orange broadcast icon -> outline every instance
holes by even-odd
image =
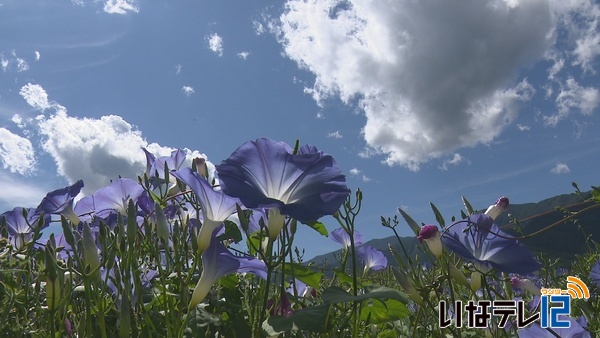
[[[563,293],[569,294],[573,299],[586,299],[590,298],[590,294],[587,285],[578,278],[571,276],[567,276],[567,290],[563,290]]]

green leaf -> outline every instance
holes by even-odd
[[[398,208],[398,210],[401,214],[407,223],[413,231],[417,237],[419,235],[421,227],[404,211],[400,208]]]
[[[300,330],[316,332],[325,332],[329,308],[329,304],[324,304],[316,306],[309,307],[296,311],[291,317],[273,316],[263,322],[262,327],[267,333],[268,336],[276,336],[282,333],[294,330]]]
[[[394,299],[406,303],[408,298],[406,295],[397,290],[382,286],[372,285],[368,286],[365,286],[365,293],[355,296],[350,294],[340,287],[334,286],[325,289],[322,294],[322,299],[325,304],[334,304],[355,301],[362,301],[368,299]]]
[[[389,299],[385,301],[376,300],[378,301],[370,301],[367,303],[362,305],[360,313],[360,319],[366,321],[368,318],[370,324],[378,324],[401,319],[409,315],[409,311],[405,304],[400,301],[393,299]]]
[[[286,275],[292,275],[292,269],[293,271],[293,276],[307,285],[319,290],[321,280],[324,274],[308,267],[300,264],[294,263],[286,263],[284,266],[284,271]]]
[[[186,337],[203,337],[205,332],[205,328],[209,325],[216,325],[220,324],[220,317],[212,314],[208,312],[204,309],[202,304],[198,304],[197,306],[188,313],[189,318],[183,336]]]
[[[464,205],[467,211],[468,215],[470,215],[474,213],[473,207],[471,205],[467,199],[463,196],[461,198]]]
[[[328,232],[324,224],[320,222],[316,221],[312,221],[314,222],[310,222],[304,223],[316,231],[320,234],[326,237],[328,237]]]
[[[216,238],[220,241],[228,240],[232,240],[236,243],[240,242],[242,239],[242,235],[238,227],[234,222],[227,220],[223,223],[225,223],[225,232],[221,235]]]
[[[438,223],[443,229],[445,226],[445,221],[439,210],[434,204],[430,202],[430,205],[435,215],[436,219]]]
[[[334,271],[335,276],[339,279],[340,282],[345,283],[352,285],[354,279],[347,274],[340,270],[336,269]]]

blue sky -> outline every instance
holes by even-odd
[[[459,212],[463,195],[477,208],[484,208],[504,194],[514,203],[532,202],[558,194],[572,192],[572,180],[585,189],[599,184],[597,174],[600,160],[599,107],[600,4],[587,0],[406,1],[322,0],[274,2],[268,1],[67,1],[0,1],[0,210],[9,210],[16,206],[35,207],[46,193],[83,178],[87,195],[120,175],[135,178],[146,165],[142,146],[161,156],[176,148],[186,148],[190,157],[202,155],[217,165],[245,141],[265,137],[293,143],[297,138],[333,155],[346,175],[349,187],[363,189],[365,199],[357,227],[367,239],[387,237],[392,234],[380,226],[379,216],[391,217],[401,205],[419,222],[435,223],[428,202],[434,202],[448,219]],[[308,257],[335,249],[334,243],[306,228],[297,245],[306,248]],[[336,227],[330,218],[324,220],[330,231]],[[403,224],[401,234],[410,234]]]

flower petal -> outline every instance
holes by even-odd
[[[349,190],[346,185],[344,176],[332,157],[321,152],[310,146],[303,146],[297,155],[292,155],[290,146],[282,142],[277,142],[264,138],[253,141],[249,141],[242,145],[226,160],[221,163],[217,168],[223,191],[232,196],[238,197],[247,208],[269,208],[278,207],[283,214],[293,217],[303,222],[313,221],[325,215],[334,213],[340,206],[349,194]]]

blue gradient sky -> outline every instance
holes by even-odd
[[[391,217],[400,205],[419,222],[435,223],[428,202],[434,202],[448,219],[459,212],[463,195],[477,208],[484,208],[504,194],[514,203],[532,202],[558,194],[572,192],[571,181],[578,182],[583,189],[599,184],[597,175],[600,156],[598,66],[600,51],[600,6],[592,1],[445,1],[290,1],[275,4],[268,1],[12,1],[0,0],[0,195],[0,210],[37,205],[45,193],[83,178],[88,194],[120,175],[134,177],[145,165],[142,145],[163,156],[175,148],[187,148],[190,156],[202,154],[218,164],[245,141],[262,137],[313,144],[336,158],[352,189],[363,189],[365,200],[356,228],[369,239],[392,235],[379,222],[380,216]],[[297,242],[310,256],[334,250],[336,245],[307,228]],[[323,220],[331,232],[336,226],[331,219]],[[408,226],[400,232],[408,236]]]

